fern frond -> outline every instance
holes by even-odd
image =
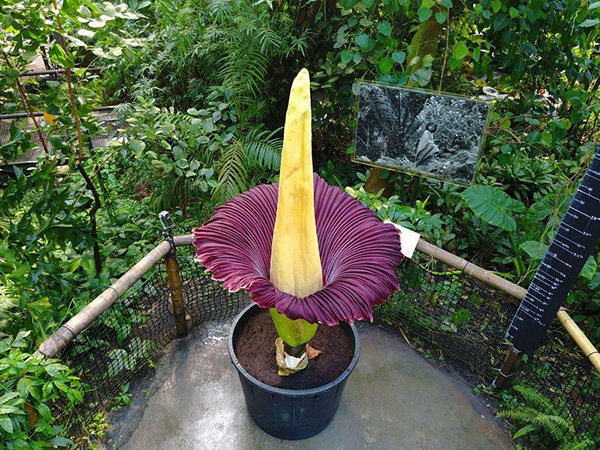
[[[559,440],[568,432],[569,428],[569,423],[563,418],[559,416],[552,415],[540,414],[534,419],[534,423],[535,423],[549,433],[554,439]]]
[[[222,68],[219,73],[219,77],[225,86],[232,89],[233,93],[238,96],[249,93],[256,97],[259,94],[261,85],[265,82],[265,76],[269,61],[267,56],[259,51],[254,51],[250,50],[246,51],[235,51],[223,57],[220,61]]]
[[[513,440],[515,440],[526,435],[531,432],[538,430],[539,428],[537,425],[533,424],[529,424],[524,426],[515,433],[512,437]]]
[[[310,32],[304,32],[298,37],[292,36],[289,43],[289,47],[285,54],[287,58],[295,52],[299,51],[304,57],[309,46]]]
[[[281,128],[271,132],[267,130],[261,131],[254,129],[247,133],[244,139],[244,149],[250,163],[264,169],[273,170],[278,170],[281,162],[281,155],[283,144],[283,140],[273,136],[281,130]]]
[[[505,411],[501,411],[497,413],[498,417],[510,420],[521,423],[529,424],[533,423],[533,419],[540,413],[533,408],[529,407],[521,407],[515,410]]]
[[[260,44],[260,49],[262,53],[268,53],[272,50],[275,50],[279,48],[285,43],[279,34],[273,30],[268,28],[265,28],[259,32],[257,37],[258,37]]]
[[[538,429],[542,429],[549,434],[556,440],[560,440],[568,431],[569,427],[569,423],[562,417],[555,415],[550,415],[541,413],[537,410],[531,407],[523,407],[510,411],[505,411],[498,413],[499,417],[508,419],[516,422],[535,425]]]
[[[231,144],[224,149],[219,157],[216,167],[219,177],[217,184],[213,191],[212,200],[217,205],[225,203],[228,199],[237,195],[245,191],[246,187],[247,171],[244,163],[245,157],[244,147],[242,142],[238,140],[234,140]]]
[[[231,0],[211,0],[209,7],[211,12],[216,22],[224,22],[230,18],[232,14],[234,9]]]
[[[512,388],[518,392],[523,399],[525,403],[531,406],[541,412],[551,415],[559,415],[556,409],[554,406],[544,395],[533,388],[523,385],[516,385]]]
[[[585,439],[582,441],[575,440],[573,441],[564,442],[557,450],[593,450],[595,443],[589,439]]]

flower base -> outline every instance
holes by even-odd
[[[241,366],[234,352],[235,345],[242,329],[252,316],[260,312],[261,308],[253,304],[244,309],[234,321],[229,337],[229,351],[230,357],[238,372],[249,413],[258,426],[269,434],[280,439],[293,440],[305,439],[314,436],[326,428],[333,418],[338,408],[347,379],[357,364],[359,355],[359,338],[355,326],[344,322],[340,325],[350,340],[354,349],[354,353],[351,362],[341,375],[331,382],[317,388],[296,390],[272,387],[258,380],[252,376]]]

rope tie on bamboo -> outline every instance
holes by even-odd
[[[176,250],[176,246],[173,238],[169,236],[165,236],[165,240],[169,243],[170,247],[170,252],[168,253],[174,254]]]
[[[465,273],[467,267],[470,263],[467,261],[465,261],[465,263],[462,269],[461,270],[462,273]]]

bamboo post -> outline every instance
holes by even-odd
[[[565,309],[562,308],[558,311],[557,316],[561,324],[567,331],[596,369],[600,372],[600,353],[579,327],[569,315]]]
[[[444,250],[421,239],[417,243],[416,249],[450,266],[458,269],[466,274],[498,289],[506,293],[520,301],[525,297],[526,289],[463,259],[458,256]],[[595,368],[600,372],[600,353],[579,327],[572,319],[566,310],[561,307],[557,314],[558,320]],[[518,365],[518,361],[512,353],[515,349],[511,348],[508,353],[506,358],[500,371],[506,375],[512,374]],[[494,381],[494,385],[504,383],[500,380],[501,374]]]
[[[163,241],[121,277],[62,326],[54,333],[43,341],[39,348],[40,353],[47,357],[54,357],[62,350],[121,296],[171,251],[171,243]],[[173,237],[174,246],[187,246],[193,244],[193,235],[184,235]]]
[[[42,354],[52,358],[80,333],[105,310],[109,307],[128,289],[159,261],[171,252],[171,243],[163,241],[116,282],[42,343],[39,349]],[[434,245],[428,243],[421,239],[417,245],[417,250],[453,267],[502,291],[519,300],[523,299],[526,291],[523,287],[517,285]],[[600,354],[578,325],[574,322],[565,309],[561,308],[557,314],[559,321],[596,369],[600,372]],[[500,370],[503,375],[511,375],[518,365],[518,361],[515,349],[511,348],[506,358],[513,361],[505,361]],[[193,245],[193,235],[174,236],[172,242],[176,247]],[[175,282],[171,285],[181,287],[181,281]]]
[[[177,338],[181,338],[187,336],[188,332],[185,307],[182,284],[181,275],[176,256],[176,246],[174,234],[174,224],[168,211],[163,211],[158,215],[164,230],[163,234],[166,240],[169,244],[171,248],[170,252],[166,255],[165,260],[169,287]]]
[[[176,257],[175,250],[173,249],[165,256],[166,271],[167,269],[168,282],[171,295],[171,301],[173,309],[173,316],[175,324],[177,338],[187,337],[188,331],[182,285],[181,275]]]
[[[520,300],[525,297],[526,289],[478,266],[469,262],[458,256],[444,250],[419,238],[416,249],[423,253],[433,257],[438,260],[461,271],[466,274],[498,289]]]

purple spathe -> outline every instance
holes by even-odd
[[[243,289],[250,293],[253,301],[263,308],[272,308],[292,319],[302,318],[311,323],[323,323],[330,326],[346,321],[373,319],[372,306],[384,302],[399,287],[396,268],[402,259],[398,232],[392,224],[383,224],[373,212],[338,188],[330,186],[316,174],[314,178],[316,228],[323,274],[326,284],[322,289],[304,298],[299,298],[277,290],[269,279],[271,251],[278,196],[278,184],[261,185],[230,200],[216,211],[212,218],[203,227],[194,229],[194,243],[196,247],[196,256],[209,271],[231,291]]]

